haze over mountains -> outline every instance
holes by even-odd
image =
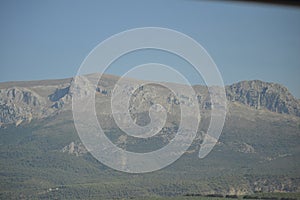
[[[33,198],[61,198],[68,199],[81,198],[86,199],[107,198],[124,198],[150,196],[174,196],[190,194],[250,194],[256,192],[300,192],[300,102],[282,85],[255,80],[251,81],[244,81],[226,86],[227,102],[227,114],[224,128],[221,137],[211,153],[203,159],[198,159],[198,152],[210,121],[211,102],[207,87],[198,85],[193,86],[197,96],[201,114],[201,122],[194,142],[185,154],[173,164],[164,169],[151,173],[134,175],[118,172],[107,167],[93,158],[88,152],[80,141],[74,126],[71,107],[73,94],[80,91],[72,90],[71,86],[73,79],[20,82],[0,83],[0,138],[1,162],[0,181],[1,185],[0,197],[7,198],[11,197],[28,199]],[[119,77],[108,75],[104,75],[95,89],[96,93],[96,108],[99,123],[103,126],[106,134],[116,145],[129,151],[140,152],[147,152],[163,147],[175,136],[180,120],[180,104],[186,103],[188,99],[181,95],[176,96],[167,89],[156,84],[152,84],[141,87],[135,92],[131,100],[130,114],[137,124],[142,125],[149,123],[149,107],[155,103],[159,103],[165,107],[168,113],[168,119],[163,129],[156,135],[147,139],[138,139],[127,135],[118,128],[113,119],[110,107],[110,97],[115,84]],[[183,90],[187,86],[175,85]],[[89,75],[91,79],[96,75]]]

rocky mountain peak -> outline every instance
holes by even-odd
[[[300,105],[298,100],[294,98],[292,94],[288,90],[287,88],[279,84],[275,83],[270,83],[257,80],[251,81],[242,81],[231,85],[226,87],[227,99],[232,102],[234,101],[256,108],[256,109],[265,108],[273,112],[289,114],[293,115],[300,116]]]

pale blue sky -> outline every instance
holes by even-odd
[[[29,80],[62,78],[74,76],[82,61],[97,44],[114,34],[133,28],[151,26],[170,28],[186,34],[193,38],[203,46],[213,58],[219,69],[226,85],[242,80],[250,80],[257,79],[285,84],[296,97],[300,99],[300,8],[273,6],[264,6],[263,4],[227,3],[204,1],[181,0],[149,1],[75,1],[58,0],[48,1],[27,1],[1,0],[0,8],[0,81]],[[165,61],[168,56],[161,59],[162,55],[153,56],[158,52],[149,52],[148,56],[135,56],[128,65],[139,64],[145,61]],[[180,68],[193,84],[201,82],[188,65]],[[127,70],[122,66],[114,65],[108,72],[120,75]]]

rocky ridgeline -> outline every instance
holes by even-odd
[[[25,81],[21,85],[15,84],[10,84],[4,83],[0,84],[0,126],[7,124],[14,124],[18,125],[24,122],[29,122],[33,119],[40,119],[48,117],[58,113],[63,110],[71,109],[71,99],[75,92],[81,92],[75,90],[71,91],[70,87],[71,83],[69,78],[64,82],[61,81],[57,84],[53,84],[54,80],[51,80],[51,85],[47,85],[43,80],[43,85],[39,85],[39,82],[30,82],[27,87]],[[226,87],[226,91],[228,103],[235,102],[257,109],[266,109],[273,112],[288,114],[296,116],[300,116],[300,104],[299,100],[295,99],[289,91],[284,86],[274,83],[268,83],[260,81],[243,81]],[[170,111],[173,105],[175,108],[179,104],[185,101],[183,97],[176,98],[174,95],[167,93],[158,86],[154,86],[140,88],[136,96],[142,98],[135,100],[136,104],[141,103],[147,105],[151,105],[154,96],[158,99],[159,103],[169,106]],[[96,89],[96,94],[104,98],[110,98],[113,86],[116,81],[116,77],[105,76]],[[194,88],[197,94],[198,101],[201,109],[210,110],[211,106],[208,92],[206,87],[202,86],[195,86]],[[143,112],[149,109],[149,106],[139,108]],[[156,95],[149,95],[152,91]],[[144,99],[147,95],[151,97]],[[162,97],[166,96],[165,101]]]

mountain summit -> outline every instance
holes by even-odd
[[[289,92],[287,88],[279,84],[275,83],[270,83],[257,80],[251,81],[244,81],[236,83],[226,87],[227,99],[230,101],[236,101],[243,104],[253,107],[257,109],[264,108],[269,110],[273,112],[289,114],[294,115],[300,117],[300,104],[298,100]]]

